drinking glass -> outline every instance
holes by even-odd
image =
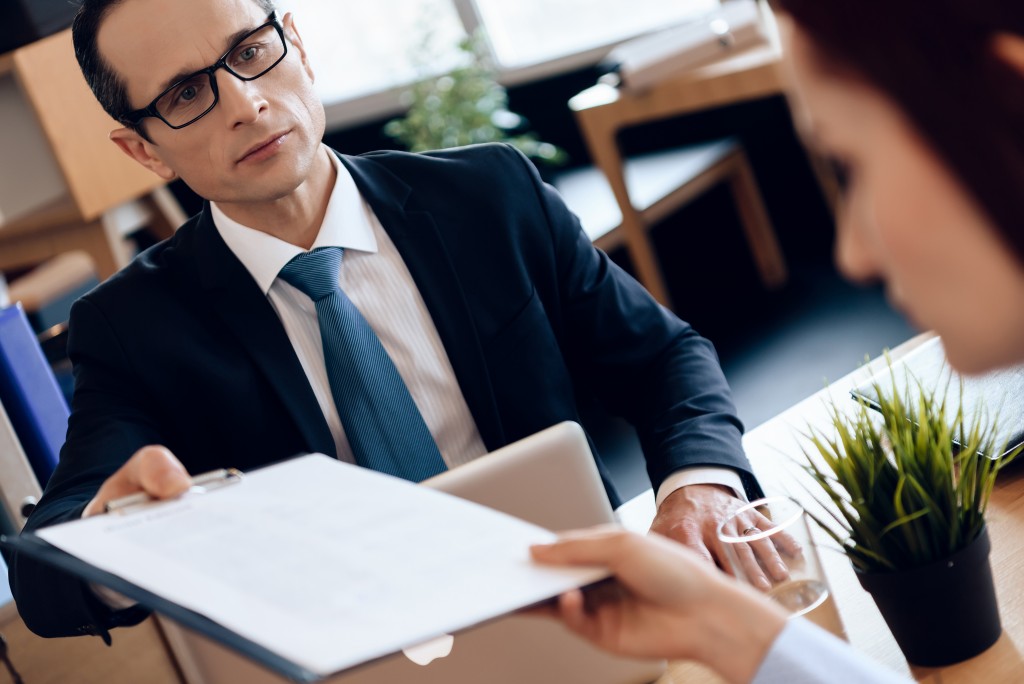
[[[763,592],[789,612],[790,617],[804,617],[841,638],[846,638],[811,532],[809,517],[799,503],[787,497],[778,496],[755,500],[737,509],[719,528],[718,534],[729,570],[740,580]]]

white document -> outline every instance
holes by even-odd
[[[169,502],[155,503],[124,513],[113,513],[39,530],[38,536],[56,547],[151,592],[194,611],[322,677],[504,614],[608,576],[606,570],[539,567],[529,560],[528,545],[554,539],[551,532],[476,504],[320,455],[301,457],[247,474],[240,483]]]

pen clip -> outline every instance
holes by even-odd
[[[208,492],[230,484],[240,482],[244,476],[240,470],[233,468],[220,469],[204,473],[192,477],[190,487],[186,494],[199,494]],[[136,508],[146,504],[159,502],[144,492],[139,492],[134,494],[108,501],[104,508],[104,513],[127,513]]]

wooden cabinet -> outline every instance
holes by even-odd
[[[107,137],[117,125],[94,99],[75,60],[69,29],[0,56],[0,256],[0,269],[37,263],[57,253],[74,249],[86,250],[94,260],[100,278],[108,277],[128,260],[121,238],[126,225],[121,219],[126,204],[141,201],[131,221],[142,222],[162,236],[169,235],[185,218],[159,178],[124,155]]]

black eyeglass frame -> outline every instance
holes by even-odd
[[[192,73],[177,81],[164,90],[145,107],[127,113],[121,123],[138,128],[143,118],[156,118],[172,129],[177,130],[189,126],[205,116],[219,104],[219,92],[215,76],[215,72],[222,68],[236,78],[243,81],[250,81],[258,79],[276,67],[288,55],[288,42],[285,36],[283,27],[278,20],[276,11],[270,13],[266,22],[247,33],[230,46],[215,64]],[[196,117],[183,124],[173,125],[160,114],[156,107],[159,100],[186,81],[203,74],[207,74],[214,97],[210,106]],[[272,64],[258,74],[246,77],[239,74],[228,65],[226,60],[236,49],[255,34],[267,28],[272,25],[276,30],[283,46],[282,55]]]

